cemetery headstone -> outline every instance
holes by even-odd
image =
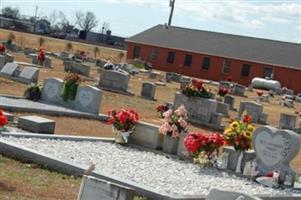
[[[254,123],[258,123],[260,121],[260,117],[263,111],[263,106],[260,104],[253,102],[246,101],[242,101],[240,104],[238,115],[238,116],[240,119],[244,111],[245,111],[250,115],[252,116],[252,122]]]
[[[21,72],[19,75],[19,79],[23,82],[28,84],[31,83],[37,83],[39,74],[39,69],[34,67],[25,67]]]
[[[224,147],[224,152],[228,154],[227,169],[231,170],[232,171],[236,171],[240,154],[240,151],[236,151],[233,147]],[[247,162],[250,162],[254,160],[256,156],[254,151],[252,150],[248,150],[250,151],[244,151],[243,153],[243,157],[241,163],[241,169],[239,170],[243,171]]]
[[[46,67],[51,68],[52,59],[49,57],[47,55],[44,61],[43,66]]]
[[[154,83],[148,82],[143,82],[142,87],[141,93],[141,97],[151,100],[155,100],[155,96],[156,86]]]
[[[19,68],[18,64],[14,63],[6,63],[6,65],[2,68],[0,73],[1,75],[9,77],[16,76]]]
[[[191,78],[186,76],[182,76],[180,80],[180,89],[182,89],[186,88],[186,86],[190,83],[191,79]]]
[[[47,78],[44,82],[44,87],[43,87],[41,99],[47,102],[56,103],[61,103],[62,101],[61,94],[61,90],[63,83],[64,82],[60,79],[51,77],[52,78]]]
[[[280,114],[279,127],[281,129],[288,129],[293,130],[295,129],[297,117],[295,115],[291,115],[283,113]]]
[[[259,175],[264,175],[273,171],[277,170],[280,174],[280,180],[285,180],[286,176],[290,176],[294,177],[295,173],[290,166],[291,159],[292,161],[298,153],[300,149],[300,142],[299,137],[294,131],[277,129],[273,127],[269,126],[264,126],[256,129],[253,134],[253,138],[252,142],[256,155],[256,160],[258,169],[260,173]]]
[[[102,98],[102,91],[99,89],[95,87],[89,86],[80,86],[77,91],[75,103],[75,108],[82,111],[92,113],[99,114],[99,109],[101,104]]]
[[[25,56],[26,55],[33,54],[37,52],[35,49],[29,48],[25,48],[24,51]]]
[[[232,89],[231,92],[233,95],[241,96],[245,96],[245,93],[246,87],[242,85],[236,83],[236,85],[235,83]]]
[[[0,54],[0,70],[5,66],[6,62],[5,56]]]
[[[123,93],[123,94],[134,95],[128,90],[130,77],[129,73],[122,71],[104,70],[102,70],[101,73],[99,81],[98,86],[99,87],[106,90]]]
[[[223,114],[226,118],[227,117],[229,116],[229,110],[230,106],[228,104],[220,102],[217,102],[217,108],[216,112],[219,113]]]
[[[232,83],[228,81],[223,81],[223,80],[219,82],[219,88],[225,88],[230,89],[232,84]]]
[[[225,95],[224,98],[224,103],[229,105],[229,109],[231,110],[235,110],[234,105],[235,99],[236,98],[230,95]]]
[[[64,61],[64,71],[69,72],[69,71],[75,73],[82,74],[80,75],[88,76],[89,78],[90,72],[90,66],[88,65],[84,65],[84,64],[72,61],[66,61],[68,60]]]
[[[109,200],[133,200],[135,192],[132,189],[116,184],[100,179],[94,177],[88,176],[84,175],[86,176],[83,176],[77,200],[96,200],[100,199]]]
[[[149,75],[149,78],[154,79],[158,78],[158,77],[160,74],[160,72],[152,71],[151,71]]]
[[[68,59],[70,55],[68,52],[60,52],[59,54],[59,58],[63,60]]]
[[[289,95],[294,96],[294,91],[285,87],[284,86],[281,90],[282,95]]]
[[[262,124],[267,124],[268,114],[266,113],[261,113],[260,117],[259,118],[259,123]]]
[[[18,127],[25,130],[36,133],[40,133],[53,134],[55,129],[55,121],[47,119],[42,117],[36,116],[23,116],[18,118]]]

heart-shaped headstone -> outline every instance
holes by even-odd
[[[79,103],[84,107],[86,107],[92,103],[93,99],[93,93],[91,91],[87,90],[80,90],[78,96],[79,94],[78,99],[79,97]]]
[[[53,98],[58,95],[59,89],[59,85],[53,82],[48,82],[45,86],[44,91],[45,89],[45,93],[49,98]]]
[[[253,136],[253,144],[258,162],[265,168],[269,171],[280,168],[285,165],[289,166],[290,161],[296,156],[299,151],[300,147],[300,141],[298,135],[292,131],[288,130],[279,130],[273,127],[269,126],[259,127],[254,133]]]

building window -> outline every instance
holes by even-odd
[[[243,64],[241,72],[241,76],[248,77],[250,72],[250,69],[251,65],[247,64]]]
[[[135,58],[139,58],[140,56],[140,52],[141,48],[138,46],[134,46],[133,53],[133,57]]]
[[[223,63],[223,67],[222,72],[225,74],[229,74],[230,72],[231,65],[231,61],[229,60],[224,60]]]
[[[267,78],[273,78],[271,77],[273,73],[273,68],[271,67],[264,67],[263,74],[263,78],[269,77]]]
[[[186,53],[184,61],[184,66],[186,66],[190,67],[192,64],[192,55],[187,55]]]
[[[158,57],[159,51],[159,49],[157,48],[152,48],[151,55],[151,59],[152,61],[156,61]]]
[[[174,62],[175,56],[175,52],[168,52],[167,61],[168,64],[173,64]]]
[[[210,63],[211,61],[209,57],[205,57],[203,58],[202,69],[208,70],[210,66]]]

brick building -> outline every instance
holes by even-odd
[[[128,45],[127,59],[140,58],[151,63],[155,69],[164,71],[175,72],[194,77],[217,81],[225,79],[230,75],[235,82],[248,86],[254,77],[272,77],[276,80],[280,81],[282,85],[294,90],[297,93],[301,92],[301,44],[284,42],[220,33],[183,28],[171,26],[158,25],[131,37],[126,40]]]

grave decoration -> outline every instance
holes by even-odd
[[[75,99],[77,91],[78,86],[81,82],[81,78],[75,73],[69,73],[65,76],[63,86],[62,88],[61,95],[64,101],[73,100]]]
[[[182,91],[183,94],[189,97],[199,97],[211,99],[213,98],[213,94],[209,91],[207,91],[203,85],[203,82],[199,80],[193,79]]]
[[[187,115],[187,111],[183,105],[181,106],[175,110],[170,109],[167,111],[163,113],[163,122],[161,126],[159,128],[159,133],[163,135],[164,135],[163,146],[163,151],[167,153],[176,154],[178,153],[179,142],[182,134],[183,137],[187,131],[187,121],[188,117]],[[182,146],[182,144],[179,145]]]
[[[218,157],[219,151],[218,151],[224,144],[224,139],[221,133],[216,133],[192,132],[187,135],[184,140],[185,147],[192,156],[195,163],[197,163],[204,167],[205,166],[210,166],[215,165],[214,160]]]
[[[0,44],[0,54],[1,54],[5,53],[6,49],[4,45],[2,44]]]
[[[219,87],[218,92],[219,98],[216,98],[217,100],[222,101],[225,95],[227,95],[229,93],[229,89],[225,87]]]
[[[115,137],[115,142],[119,144],[125,144],[128,142],[128,138],[130,134],[134,131],[136,124],[137,123],[139,119],[138,114],[137,112],[131,109],[122,109],[119,111],[113,110],[108,113],[109,116],[108,123],[113,125],[112,127],[113,133]]]
[[[255,151],[256,157],[256,166],[257,176],[256,181],[265,185],[272,187],[277,187],[277,184],[273,184],[276,182],[270,177],[278,177],[276,183],[283,184],[287,186],[293,186],[296,177],[296,173],[290,166],[290,162],[295,158],[298,153],[300,149],[300,142],[299,137],[294,131],[288,130],[279,129],[269,126],[264,126],[259,128],[254,132],[252,142]]]
[[[45,61],[46,57],[45,53],[45,49],[41,48],[40,47],[39,51],[37,59],[38,59],[39,63],[40,64],[41,64]]]
[[[41,97],[43,86],[42,84],[31,83],[31,85],[30,83],[24,93],[25,98],[30,100],[37,101],[41,99]]]
[[[0,133],[5,130],[4,126],[8,123],[8,119],[7,118],[4,114],[3,110],[0,109]]]
[[[256,101],[258,103],[260,103],[261,99],[261,98],[263,95],[263,91],[261,90],[257,90],[256,92],[257,96]]]
[[[253,133],[255,130],[255,125],[251,123],[252,117],[245,112],[244,112],[241,120],[235,120],[231,121],[229,127],[225,128],[223,135],[225,140],[226,145],[230,146],[234,148],[236,152],[239,152],[239,156],[237,162],[236,169],[234,170],[238,173],[241,173],[241,165],[244,154],[244,150],[245,151],[252,149],[252,137]]]
[[[156,107],[156,110],[159,115],[160,118],[163,118],[163,113],[169,110],[170,108],[170,104],[164,103],[166,104],[161,104]]]

